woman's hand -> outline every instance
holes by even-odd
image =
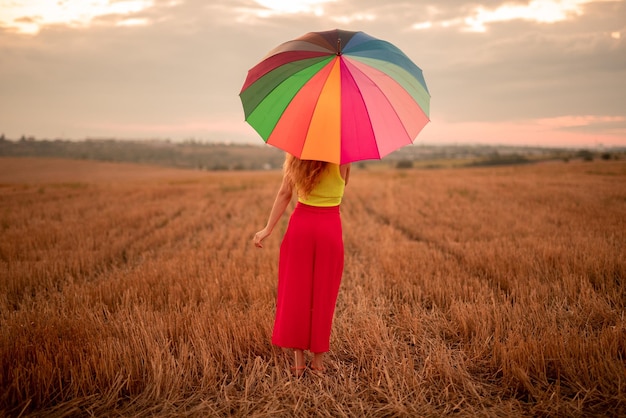
[[[254,245],[259,248],[263,248],[262,241],[270,235],[270,232],[266,229],[268,228],[264,228],[264,229],[256,233],[253,240],[254,241]]]
[[[293,190],[293,186],[286,176],[283,176],[283,179],[275,200],[267,223],[264,229],[256,233],[253,240],[256,247],[263,248],[262,241],[271,234],[275,226],[287,207],[292,198]]]

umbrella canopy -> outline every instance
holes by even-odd
[[[362,160],[379,159],[402,146],[411,144],[428,121],[430,96],[421,70],[400,50],[388,42],[377,39],[362,32],[332,30],[323,32],[312,32],[278,46],[250,70],[240,93],[246,120],[266,142],[302,159],[326,161],[341,164]]]

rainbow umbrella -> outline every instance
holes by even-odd
[[[421,70],[400,50],[388,42],[377,39],[362,32],[332,30],[323,32],[312,32],[282,44],[273,50],[259,63],[250,70],[240,93],[246,120],[266,142],[302,159],[326,161],[341,164],[361,160],[378,159],[403,146],[413,143],[417,135],[429,121],[429,108],[430,96]]]

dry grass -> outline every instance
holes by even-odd
[[[558,163],[509,168],[425,171],[354,171],[342,210],[346,250],[346,269],[339,299],[326,377],[290,378],[281,353],[270,345],[278,248],[287,217],[262,251],[250,244],[253,233],[264,224],[280,178],[276,172],[206,174],[108,164],[1,159],[0,168],[0,414],[39,416],[267,416],[271,415],[324,416],[622,416],[626,414],[626,162]],[[74,175],[75,164],[90,164],[91,169]],[[29,167],[18,175],[8,167]]]

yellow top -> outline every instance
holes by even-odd
[[[341,202],[344,193],[345,185],[345,181],[341,176],[339,165],[331,163],[329,163],[322,174],[319,182],[313,189],[307,198],[302,197],[298,192],[298,201],[306,205],[322,207],[338,206]]]

